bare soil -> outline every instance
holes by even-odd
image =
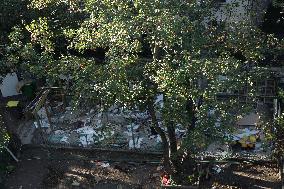
[[[29,148],[22,151],[19,163],[15,165],[16,169],[6,179],[5,186],[0,185],[0,188],[9,189],[70,189],[83,188],[110,189],[160,188],[160,177],[161,173],[159,163],[154,163],[160,161],[161,156],[119,152],[100,151],[64,150],[49,150],[41,148]],[[209,180],[200,183],[202,188],[206,189],[210,188],[221,189],[274,189],[281,188],[280,177],[276,164],[252,164],[248,163],[240,165],[234,165],[223,167],[220,173],[212,174]],[[10,113],[5,110],[3,115],[7,126],[11,133],[14,133],[18,123],[18,114],[14,113]],[[15,144],[13,149],[16,153],[19,147]]]
[[[145,158],[145,156],[134,154],[122,155],[121,153],[99,152],[91,155],[88,153],[81,153],[81,156],[78,151],[70,152],[62,151],[58,150],[54,151],[49,151],[37,148],[38,149],[29,149],[24,151],[20,162],[15,172],[12,173],[7,179],[5,188],[10,189],[49,189],[56,188],[60,189],[79,188],[87,189],[92,188],[113,189],[122,188],[120,189],[137,188],[159,188],[160,182],[160,174],[157,170],[158,164],[152,165],[154,164],[144,163],[150,159]],[[107,156],[111,160],[105,161],[100,160]],[[132,162],[128,162],[132,159]]]
[[[229,189],[280,189],[281,187],[280,176],[279,171],[276,164],[268,163],[261,164],[243,163],[239,165],[234,165],[228,166],[223,169],[221,173],[213,175],[210,180],[206,182],[202,188]]]
[[[145,155],[132,153],[112,152],[104,151],[92,152],[65,150],[49,150],[38,148],[32,148],[30,149],[25,149],[21,157],[21,162],[17,165],[17,169],[7,178],[6,182],[5,189],[70,189],[75,189],[79,188],[88,189],[94,188],[99,189],[148,189],[161,188],[160,175],[161,175],[160,166],[158,163],[160,156]],[[263,164],[259,165],[247,163],[240,165],[223,166],[221,172],[212,174],[210,179],[201,183],[201,188],[208,189],[208,188],[217,189],[260,189],[267,188],[275,189],[280,188],[280,180],[276,164]]]

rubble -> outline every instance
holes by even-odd
[[[38,122],[35,121],[34,124],[35,128],[41,128],[39,127],[44,128],[49,128],[50,126],[49,122],[47,121],[49,120],[43,119],[44,120],[39,120],[39,123],[38,125]],[[40,127],[39,125],[40,124]]]
[[[45,128],[49,128],[50,126],[50,124],[48,118],[47,113],[45,109],[46,108],[41,108],[37,113],[38,117],[38,121],[33,122],[35,123],[34,124],[35,128],[40,128],[38,127]],[[39,122],[40,125],[38,125],[38,122]]]
[[[85,147],[92,143],[94,143],[94,139],[93,137],[94,135],[98,136],[97,132],[93,129],[95,128],[89,127],[83,127],[81,128],[76,130],[76,131],[80,136],[80,143]]]
[[[49,108],[52,115],[50,116],[51,123],[49,123],[45,109],[44,107],[38,111],[39,121],[42,128],[49,128],[45,130],[49,144],[61,144],[74,146],[91,147],[116,148],[121,149],[135,149],[151,151],[160,151],[162,148],[162,141],[160,135],[152,135],[150,128],[151,120],[148,112],[141,112],[137,110],[131,111],[117,105],[113,106],[107,110],[103,110],[98,106],[91,108],[87,110],[81,109],[74,110],[70,107],[62,108],[56,108],[64,105],[60,102]],[[258,130],[254,129],[243,128],[238,130],[235,134],[226,135],[235,141],[239,141],[243,138],[261,134]],[[218,145],[213,148],[205,150],[204,154],[209,156],[213,155],[222,158],[231,155],[230,147],[222,148]],[[182,124],[177,124],[175,128],[175,132],[178,140],[181,140],[185,135],[187,131]],[[254,152],[260,152],[264,149],[260,141],[254,141]],[[163,103],[163,95],[158,95],[156,101],[156,105]],[[163,121],[162,123],[158,117],[158,124],[162,130],[167,131],[167,128],[163,126]],[[34,126],[38,128],[37,122],[33,122]]]
[[[110,164],[109,163],[101,162],[96,162],[96,165],[104,168],[110,167]]]
[[[218,174],[222,172],[222,170],[220,166],[219,165],[215,165],[212,169]]]
[[[131,139],[129,141],[129,149],[138,148],[138,149],[141,148],[141,144],[143,140],[143,138],[136,137],[138,138],[133,139],[135,140]]]
[[[56,130],[52,132],[48,138],[51,143],[78,145],[86,147],[97,145],[105,145],[111,147],[134,149],[157,149],[157,147],[161,142],[160,136],[151,136],[148,127],[144,124],[150,124],[147,112],[143,112],[123,110],[120,110],[115,106],[111,108],[109,112],[102,112],[97,107],[97,110],[93,109],[85,112],[76,112],[67,107],[64,112],[52,117],[52,122]],[[184,132],[182,129],[177,129],[177,134],[180,135]]]
[[[80,183],[75,180],[74,180],[72,184],[72,186],[76,186],[79,187],[80,185]]]

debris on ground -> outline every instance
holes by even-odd
[[[80,186],[80,183],[74,180],[72,184],[72,186]]]

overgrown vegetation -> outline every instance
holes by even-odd
[[[220,92],[234,91],[248,84],[252,86],[255,79],[261,76],[263,68],[251,69],[264,59],[267,53],[276,54],[283,50],[283,42],[272,34],[268,35],[246,21],[235,23],[230,23],[230,27],[214,23],[214,19],[205,21],[210,15],[214,6],[213,1],[179,1],[175,0],[161,1],[137,0],[133,1],[123,0],[109,1],[105,0],[64,1],[56,0],[32,0],[27,9],[26,5],[21,5],[25,8],[19,10],[22,23],[12,19],[7,26],[9,44],[5,44],[1,51],[2,56],[1,67],[3,73],[9,70],[18,70],[27,77],[42,78],[48,79],[48,85],[56,86],[62,75],[69,76],[72,84],[68,90],[74,95],[74,106],[85,105],[92,103],[99,103],[104,109],[108,109],[111,105],[116,104],[130,110],[138,109],[142,111],[148,111],[152,119],[152,125],[162,139],[164,154],[164,163],[168,172],[178,180],[183,171],[181,161],[184,154],[192,156],[213,141],[223,141],[228,139],[226,133],[230,132],[231,127],[238,115],[246,113],[248,107],[239,103],[233,97],[225,101],[217,100],[216,95]],[[178,149],[174,128],[178,123],[188,130],[180,149]],[[157,106],[154,101],[158,95],[163,95],[164,106]],[[247,92],[255,101],[255,90]],[[157,117],[157,112],[161,112],[161,117]],[[220,76],[226,76],[221,81]],[[11,25],[15,25],[11,31]]]

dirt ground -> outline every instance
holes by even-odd
[[[204,183],[205,186],[201,188],[228,189],[280,189],[281,187],[280,179],[280,175],[276,164],[265,163],[260,165],[248,163],[244,163],[239,165],[232,165],[222,169],[222,171],[218,174],[213,175],[211,179],[208,182]]]
[[[5,189],[78,189],[76,188],[90,189],[94,188],[99,189],[151,189],[160,188],[160,176],[161,174],[159,162],[159,156],[144,155],[119,152],[116,153],[104,151],[99,152],[85,152],[65,150],[46,150],[38,148],[34,149],[24,149],[21,157],[21,161],[14,172],[10,174],[6,181]],[[201,188],[224,189],[266,189],[270,188],[275,189],[280,188],[280,181],[277,167],[273,164],[254,165],[249,163],[245,163],[247,164],[226,166],[221,167],[221,172],[212,174],[209,180],[201,183]]]
[[[80,188],[85,189],[113,189],[139,189],[143,188],[148,189],[160,188],[160,178],[161,172],[159,163],[162,157],[155,155],[132,154],[120,152],[97,151],[67,150],[48,150],[41,148],[30,148],[23,150],[19,163],[15,165],[16,169],[7,177],[5,186],[0,186],[1,189],[68,189],[75,189]],[[269,188],[274,189],[280,188],[280,176],[277,168],[275,164],[268,164],[256,165],[248,163],[240,165],[223,166],[220,173],[212,173],[209,180],[201,182],[201,188],[208,189],[210,188],[215,189],[267,189]],[[14,125],[18,125],[16,113],[4,114],[6,124],[12,128],[18,128]],[[16,147],[12,149],[17,151]]]
[[[15,171],[7,179],[5,188],[10,189],[49,189],[56,188],[60,189],[79,188],[87,189],[91,188],[106,189],[118,188],[122,189],[137,188],[158,188],[160,184],[160,172],[157,170],[158,164],[151,164],[147,163],[147,158],[135,154],[131,155],[126,155],[122,153],[117,153],[99,152],[95,154],[74,152],[56,151],[48,151],[40,149],[30,149],[25,151],[22,155],[21,161]],[[107,159],[113,159],[106,161],[101,161],[101,159]],[[132,158],[134,162],[130,162]]]

